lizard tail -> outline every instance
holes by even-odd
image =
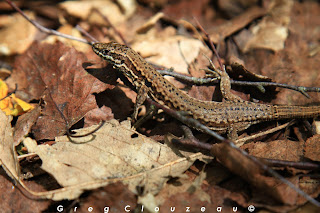
[[[285,118],[283,119],[292,118],[304,118],[319,117],[320,115],[320,106],[289,106],[275,105],[274,108],[274,114],[276,118],[280,119]]]

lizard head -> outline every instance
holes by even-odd
[[[108,43],[94,43],[92,46],[93,51],[99,56],[104,59],[113,64],[113,65],[120,66],[124,63],[125,57],[125,53],[128,48],[127,46],[119,44],[120,43],[114,42],[110,42]]]

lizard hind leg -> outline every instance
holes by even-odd
[[[235,123],[230,125],[227,129],[227,135],[228,139],[229,139],[235,142],[235,144],[238,139],[238,132],[242,131],[250,127],[250,122],[238,122],[240,123]]]

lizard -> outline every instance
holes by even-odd
[[[131,48],[113,41],[108,43],[93,43],[92,48],[95,53],[102,58],[112,64],[115,69],[121,72],[130,85],[136,90],[137,94],[136,102],[133,115],[136,117],[138,107],[142,105],[148,96],[157,102],[177,111],[187,112],[187,116],[194,118],[211,129],[221,133],[225,133],[231,129],[233,130],[240,131],[247,129],[250,125],[265,121],[272,120],[299,118],[308,118],[320,116],[320,106],[277,105],[257,103],[243,100],[230,92],[231,86],[229,77],[225,70],[216,70],[220,76],[220,86],[224,101],[220,102],[212,101],[204,101],[196,99],[190,96],[176,87],[159,73],[158,73],[154,67],[135,51]]]

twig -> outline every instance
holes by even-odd
[[[297,162],[280,160],[261,158],[259,158],[262,162],[271,167],[290,167],[303,170],[318,170],[320,169],[320,165],[315,163],[309,162]]]
[[[203,32],[207,39],[209,43],[210,47],[214,52],[215,56],[216,55],[220,68],[220,69],[224,69],[224,67],[222,63],[219,55],[212,41],[211,40],[209,35],[204,29],[199,22],[195,17],[193,17],[197,25],[202,32]]]
[[[0,99],[1,102],[3,100],[10,96],[17,91],[18,86],[19,85],[15,84],[15,88],[14,91],[13,91],[9,93],[4,97]]]
[[[251,140],[258,137],[273,133],[274,132],[275,132],[287,127],[293,123],[289,122],[288,122],[284,124],[267,130],[253,135],[249,136],[236,140],[237,147],[238,145],[239,147],[245,143],[246,141]]]
[[[248,86],[252,86],[256,87],[261,86],[265,87],[266,86],[271,86],[289,89],[292,90],[299,92],[303,95],[309,98],[311,97],[305,92],[320,92],[320,87],[309,87],[290,85],[281,83],[273,82],[254,82],[244,81],[234,80],[230,80],[231,85]],[[189,76],[175,72],[171,69],[166,69],[162,70],[157,70],[160,74],[165,75],[173,76],[174,77],[178,80],[185,82],[190,83],[197,85],[215,85],[220,83],[220,80],[216,78],[198,78]]]
[[[98,40],[91,35],[80,26],[78,25],[76,25],[76,29],[77,29],[83,34],[89,38],[94,42],[100,42]]]

